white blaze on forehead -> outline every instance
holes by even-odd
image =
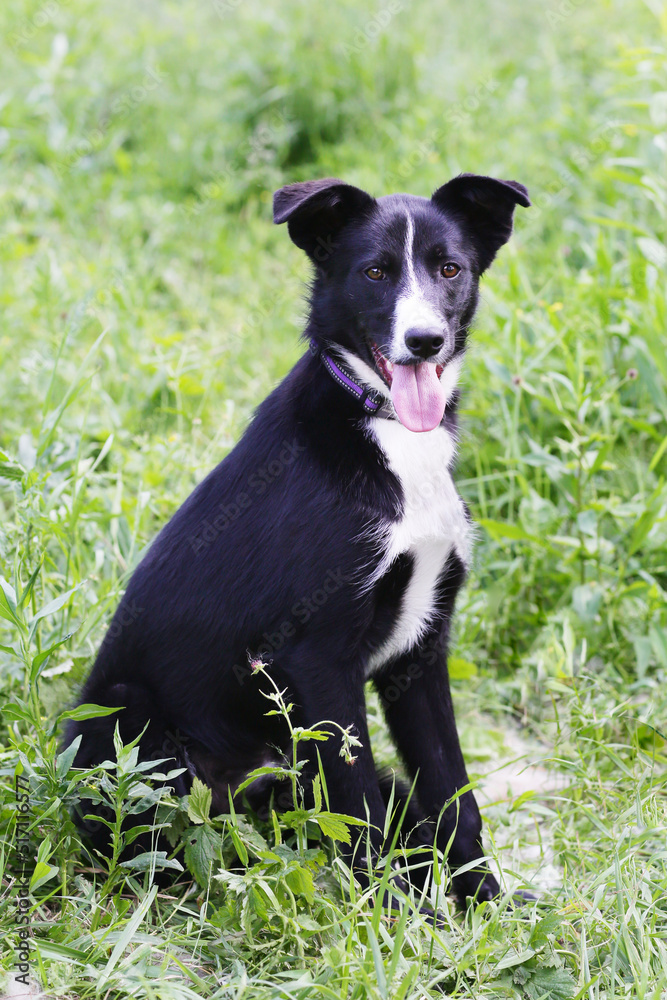
[[[427,299],[417,277],[414,264],[414,223],[410,213],[406,212],[406,228],[403,263],[406,279],[395,304],[393,319],[392,349],[396,359],[406,356],[405,334],[411,329],[446,331],[446,324],[444,319]]]

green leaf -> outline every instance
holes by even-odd
[[[88,473],[88,475],[92,474],[106,457],[112,446],[114,439],[114,435],[113,433],[109,435],[101,449]]]
[[[526,541],[533,543],[537,542],[541,544],[546,544],[535,535],[530,534],[518,525],[514,523],[508,523],[482,518],[478,522],[489,534],[495,540],[504,539]]]
[[[535,955],[535,951],[530,948],[524,950],[517,954],[510,955],[499,962],[495,965],[495,970],[497,971],[525,964],[528,961]]]
[[[592,623],[596,618],[603,600],[604,592],[603,588],[598,584],[592,581],[575,587],[572,594],[572,605],[574,610],[581,620],[587,623]]]
[[[244,781],[236,787],[234,794],[236,796],[251,784],[259,777],[266,775],[282,776],[284,773],[283,769],[278,766],[267,766],[269,765],[257,768],[250,772]]]
[[[13,587],[0,575],[0,616],[18,627],[25,632],[25,625],[17,613],[17,597]]]
[[[239,835],[243,837],[243,842],[247,849],[257,854],[261,852],[270,849],[268,843],[253,824],[252,824],[241,815],[236,817],[235,828]]]
[[[30,884],[30,890],[32,891],[38,888],[59,874],[59,867],[48,863],[50,857],[53,852],[53,847],[50,839],[47,835],[41,842],[38,849],[35,868],[31,877]]]
[[[563,919],[562,915],[557,912],[550,912],[537,922],[531,934],[530,941],[531,945],[542,944],[546,942],[549,935],[555,935],[562,923]]]
[[[165,851],[154,851],[142,853],[133,858],[120,862],[120,867],[131,870],[139,871],[171,869],[179,871],[184,871],[183,867],[177,859],[168,859]]]
[[[320,828],[325,835],[349,845],[351,842],[350,832],[347,823],[337,814],[326,812],[322,812],[314,817]]]
[[[66,643],[78,629],[79,625],[60,639],[57,640],[46,649],[42,651],[34,657],[31,667],[30,677],[32,683],[39,677],[49,658],[56,649]]]
[[[365,926],[372,953],[375,972],[375,976],[378,986],[378,991],[381,997],[385,998],[388,996],[387,987],[386,973],[380,948],[375,931],[372,926],[368,921],[364,921]]]
[[[319,741],[328,741],[330,734],[324,731],[307,729],[299,727],[295,727],[293,731],[295,737],[302,741],[314,740]]]
[[[82,379],[83,373],[89,361],[93,358],[107,333],[108,328],[102,331],[87,353],[83,361],[69,382],[69,387],[59,405],[53,410],[44,416],[37,446],[37,455],[42,456],[51,443],[56,429],[66,409],[82,390],[92,376],[88,376],[86,380]],[[44,406],[47,407],[49,402],[49,394],[47,393]]]
[[[401,983],[399,989],[394,995],[394,1000],[404,1000],[404,999],[414,983],[420,971],[419,963],[416,963],[411,966],[407,974]]]
[[[653,494],[650,502],[637,521],[633,529],[628,548],[628,554],[632,555],[640,549],[658,519],[662,509],[662,502],[661,489]]]
[[[56,757],[56,776],[60,781],[67,775],[72,765],[82,739],[82,733],[61,753]]]
[[[598,517],[597,512],[593,509],[589,508],[582,511],[577,515],[576,524],[579,531],[589,537],[596,538],[598,531]]]
[[[92,704],[84,704],[62,712],[57,718],[58,723],[64,720],[71,719],[77,721],[81,721],[92,718],[104,717],[119,712],[122,706],[116,707],[110,707],[97,705]]]
[[[313,812],[302,808],[299,808],[283,812],[280,816],[281,821],[286,825],[295,830],[304,825],[309,819],[313,818]]]
[[[488,856],[483,856],[461,866],[452,872],[452,876],[456,877],[467,872],[468,871],[478,867],[483,867],[484,863],[493,860]]]
[[[659,269],[667,268],[667,249],[664,244],[653,238],[641,236],[636,240],[637,244],[645,259]]]
[[[348,825],[355,826],[367,826],[368,824],[367,820],[356,817],[346,814],[338,813],[327,815],[335,815],[338,819],[342,821]]]
[[[10,721],[25,721],[29,723],[35,723],[35,719],[33,713],[23,701],[18,699],[14,702],[3,706],[2,711],[3,718]]]
[[[285,877],[285,881],[294,894],[303,896],[307,902],[312,904],[314,901],[314,885],[312,873],[307,869],[302,867],[298,867],[289,872]]]
[[[652,649],[659,663],[665,668],[667,668],[667,635],[664,629],[651,625],[649,631],[649,637]]]
[[[78,584],[73,588],[49,602],[34,615],[30,622],[30,637],[34,635],[38,622],[61,609],[69,600],[73,594],[83,586],[83,582]]]
[[[187,809],[188,815],[191,821],[196,824],[200,824],[208,822],[210,818],[210,812],[212,800],[212,790],[197,777],[195,775],[189,796]]]
[[[147,913],[152,906],[158,891],[158,887],[154,885],[142,901],[120,934],[113,949],[112,953],[104,969],[98,975],[96,986],[100,990],[123,955]]]
[[[542,1000],[542,998],[549,998],[549,1000],[572,1000],[576,992],[576,981],[570,972],[561,968],[553,968],[537,967],[523,988],[529,1000]]]
[[[528,801],[536,797],[537,793],[533,790],[529,789],[524,792],[515,799],[512,802],[508,810],[509,813],[517,811]]]
[[[55,877],[59,874],[59,870],[58,866],[48,864],[42,861],[38,861],[35,866],[30,882],[30,891],[32,892],[40,887]]]
[[[477,675],[478,671],[477,666],[473,663],[464,659],[454,657],[449,659],[448,664],[448,670],[450,678],[454,680],[467,680]]]
[[[87,965],[90,963],[91,953],[89,948],[80,950],[53,942],[42,938],[36,946],[41,958],[47,957],[59,960],[66,959],[69,964]]]
[[[14,460],[4,452],[0,450],[0,478],[17,481],[22,479],[26,471],[20,463]]]
[[[41,559],[30,577],[18,601],[18,608],[23,608],[31,595],[37,578],[42,566],[42,561]]]
[[[52,843],[49,837],[47,836],[40,843],[37,854],[37,862],[46,862],[49,858],[52,852]]]
[[[242,864],[247,866],[249,858],[247,848],[241,840],[237,830],[232,826],[230,829],[230,835],[235,849]]]
[[[667,436],[664,437],[660,445],[653,456],[649,464],[649,470],[653,471],[656,467],[665,453],[667,449]]]
[[[321,780],[319,774],[314,778],[312,787],[314,800],[314,808],[316,813],[319,813],[322,807]]]
[[[298,915],[296,922],[300,929],[302,929],[308,933],[322,933],[322,926],[312,917],[305,915]]]

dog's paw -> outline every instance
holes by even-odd
[[[463,877],[455,878],[453,889],[459,906],[466,907],[471,901],[475,904],[500,898],[502,894],[497,881],[489,872],[469,872]],[[532,903],[540,903],[539,897],[529,891],[521,889],[515,889],[511,894],[508,903],[509,909],[519,909]]]
[[[470,899],[476,904],[495,899],[500,896],[500,888],[494,876],[489,871],[472,870],[454,879],[453,890],[459,905],[465,907]]]
[[[529,891],[520,889],[517,889],[513,891],[511,898],[512,905],[515,907],[521,907],[533,902],[539,902],[539,897]]]

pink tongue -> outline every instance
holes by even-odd
[[[418,432],[430,431],[439,425],[442,419],[446,404],[446,393],[438,378],[435,364],[425,362],[415,366],[395,364],[392,374],[391,397],[398,416],[402,424],[411,431]]]

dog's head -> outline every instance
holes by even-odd
[[[467,333],[477,303],[479,278],[511,235],[515,205],[530,206],[527,189],[518,183],[463,173],[438,189],[429,199],[399,193],[376,199],[360,189],[332,178],[288,185],[274,195],[274,222],[287,224],[292,241],[306,252],[317,268],[308,333],[320,341],[335,346],[365,384],[391,398],[399,420],[413,431],[429,430],[440,424],[448,398],[456,384]]]

